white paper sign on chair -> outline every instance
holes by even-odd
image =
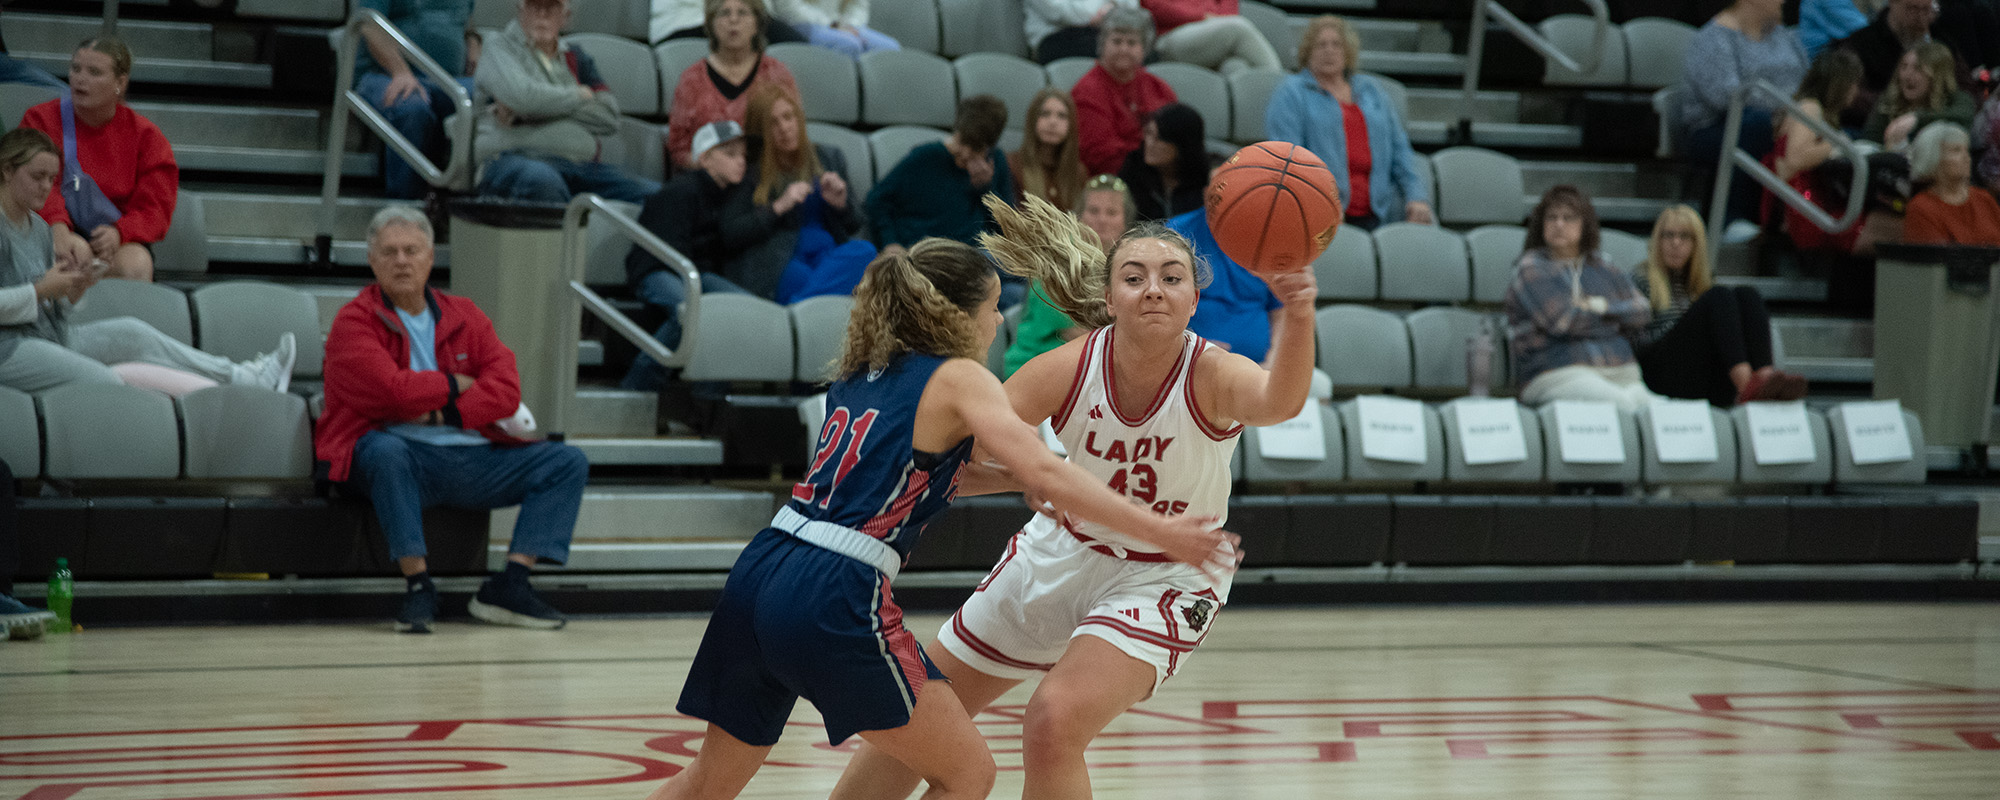
[[[1565,463],[1610,464],[1622,463],[1626,460],[1620,423],[1616,406],[1610,402],[1558,400],[1553,404],[1561,459]]]
[[[1043,420],[1039,426],[1039,430],[1046,445],[1058,456],[1067,456],[1066,448],[1058,438],[1052,427],[1052,423],[1048,420]]]
[[[1861,401],[1842,403],[1841,408],[1852,460],[1857,465],[1866,465],[1909,461],[1914,455],[1899,400]]]
[[[1719,457],[1710,408],[1706,402],[1694,400],[1665,400],[1652,403],[1649,407],[1653,440],[1658,458],[1662,464],[1687,463],[1714,463]]]
[[[1454,402],[1461,453],[1466,464],[1474,466],[1525,461],[1527,454],[1524,434],[1520,424],[1518,404],[1512,399],[1468,398]]]
[[[1803,402],[1760,402],[1747,403],[1745,417],[1750,429],[1750,440],[1755,463],[1762,466],[1810,463],[1816,458],[1816,449],[1808,426],[1809,421]]]
[[[1362,455],[1372,459],[1421,464],[1427,460],[1427,440],[1422,403],[1405,398],[1365,394],[1356,399],[1361,431]]]
[[[1319,462],[1327,458],[1324,425],[1319,401],[1309,398],[1300,414],[1289,420],[1259,429],[1257,433],[1260,452],[1263,458]]]

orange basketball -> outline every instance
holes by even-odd
[[[1206,217],[1216,242],[1228,257],[1251,271],[1268,276],[1305,269],[1329,245],[1342,218],[1334,178],[1322,160],[1307,149],[1286,142],[1266,141],[1241,148],[1213,174],[1206,195]]]

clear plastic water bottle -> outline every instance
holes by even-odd
[[[73,578],[66,558],[57,558],[55,571],[50,576],[45,600],[48,610],[55,614],[57,618],[49,627],[49,633],[67,633],[72,630]]]
[[[1494,342],[1492,326],[1487,322],[1482,322],[1477,332],[1468,337],[1466,348],[1466,369],[1468,394],[1477,397],[1489,396],[1492,376],[1491,371]]]

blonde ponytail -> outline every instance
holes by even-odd
[[[996,258],[1001,269],[1039,284],[1053,306],[1087,329],[1106,326],[1112,322],[1105,299],[1108,280],[1108,267],[1105,252],[1097,235],[1073,217],[1037,195],[1025,197],[1019,211],[990,193],[984,202],[1000,228],[1001,234],[981,233],[978,243]]]
[[[928,238],[900,254],[879,256],[867,269],[854,294],[855,300],[835,378],[844,378],[863,371],[885,368],[898,355],[917,352],[947,357],[981,358],[975,316],[996,279],[990,262],[975,249],[950,239]]]

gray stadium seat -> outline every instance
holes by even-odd
[[[1080,78],[1095,66],[1095,60],[1087,57],[1064,57],[1043,65],[1050,84],[1067,91],[1073,88]]]
[[[1372,235],[1365,229],[1351,225],[1340,225],[1331,243],[1313,262],[1319,299],[1372,301],[1379,295],[1379,280],[1376,250]]]
[[[179,399],[185,435],[185,471],[187,478],[300,479],[310,477],[314,457],[304,398],[259,387],[227,384],[194,392]]]
[[[1196,65],[1176,62],[1160,62],[1148,66],[1147,70],[1170,86],[1176,94],[1178,101],[1196,110],[1203,118],[1207,135],[1213,139],[1231,135],[1229,83],[1217,72]]]
[[[181,473],[180,433],[172,401],[165,394],[123,385],[68,384],[41,395],[37,401],[45,428],[45,476],[60,479],[174,479]]]
[[[1471,259],[1473,288],[1472,300],[1479,303],[1500,303],[1504,301],[1506,291],[1513,277],[1516,265],[1524,249],[1525,229],[1518,225],[1486,225],[1469,231],[1465,236]]]
[[[1610,265],[1621,272],[1630,273],[1634,268],[1644,263],[1648,255],[1648,239],[1620,230],[1605,228],[1600,231],[1600,250]]]
[[[1436,152],[1431,156],[1438,193],[1433,195],[1439,220],[1449,225],[1521,224],[1526,214],[1522,199],[1525,192],[1521,167],[1514,158],[1487,149],[1471,147],[1453,147]]]
[[[1412,355],[1408,330],[1402,318],[1390,312],[1367,306],[1342,304],[1320,309],[1316,315],[1316,330],[1319,367],[1327,373],[1336,387],[1358,388],[1367,391],[1410,386],[1412,374]]]
[[[708,53],[708,41],[704,38],[683,38],[664,41],[653,49],[661,86],[661,107],[664,113],[671,114],[674,93],[681,76],[687,68],[701,62]]]
[[[1360,71],[1356,74],[1369,75],[1381,83],[1385,91],[1389,96],[1397,111],[1398,116],[1407,122],[1409,118],[1409,107],[1408,90],[1403,82],[1395,78],[1382,74],[1364,71]]]
[[[17,479],[31,479],[41,473],[42,449],[41,434],[34,401],[31,395],[0,385],[0,462],[5,462]]]
[[[191,345],[194,341],[188,296],[180,290],[154,283],[108,278],[99,282],[85,294],[83,303],[67,316],[70,324],[75,325],[126,316],[137,318],[180,342]]]
[[[1428,302],[1459,302],[1471,298],[1471,272],[1463,236],[1454,231],[1432,225],[1411,223],[1393,223],[1377,228],[1373,233],[1377,251],[1380,274],[1380,297],[1385,300]]]
[[[321,372],[324,355],[317,305],[311,296],[291,287],[259,281],[230,281],[203,286],[191,293],[199,348],[240,362],[271,350],[283,332],[293,332],[297,339],[297,358],[293,371],[294,377],[317,378]]]
[[[881,50],[864,53],[859,60],[863,122],[869,125],[907,124],[951,128],[954,121],[958,96],[951,63],[933,54],[912,50]]]
[[[1461,406],[1474,398],[1458,398],[1437,407],[1440,426],[1446,440],[1444,480],[1456,482],[1483,482],[1538,483],[1544,480],[1544,451],[1540,421],[1534,409],[1516,404],[1525,450],[1524,460],[1475,465],[1467,463],[1459,434],[1457,414]]]
[[[1623,86],[1627,80],[1625,37],[1615,24],[1605,33],[1601,54],[1595,69],[1587,73],[1574,72],[1545,59],[1543,83],[1550,86]],[[1582,64],[1590,52],[1596,22],[1592,17],[1576,14],[1559,14],[1543,20],[1538,26],[1542,34],[1559,49]]]
[[[1422,463],[1409,463],[1368,458],[1364,453],[1358,401],[1351,399],[1338,405],[1337,411],[1342,424],[1347,462],[1347,480],[1360,482],[1373,481],[1435,481],[1444,479],[1445,450],[1440,418],[1436,409],[1427,405],[1422,408],[1426,435],[1426,460]]]
[[[1493,345],[1490,361],[1491,386],[1502,384],[1505,370],[1505,352],[1504,322],[1495,320],[1492,316],[1461,308],[1438,306],[1415,311],[1405,318],[1412,344],[1413,370],[1413,386],[1422,391],[1462,393],[1468,390],[1467,362],[1468,339],[1485,328],[1491,332]]]
[[[1652,430],[1651,408],[1642,406],[1634,415],[1634,424],[1641,439],[1642,477],[1646,484],[1726,484],[1736,481],[1738,467],[1737,446],[1733,423],[1728,413],[1719,409],[1709,408],[1711,431],[1715,434],[1717,458],[1714,462],[1674,463],[1662,462]]]
[[[903,49],[929,53],[938,53],[941,43],[941,28],[940,13],[937,0],[871,0],[869,10],[869,26],[895,39]]]
[[[1827,421],[1834,448],[1834,482],[1838,484],[1923,484],[1927,479],[1926,447],[1921,419],[1907,409],[1902,410],[1903,424],[1910,440],[1912,458],[1904,461],[1862,465],[1855,463],[1845,420],[1845,405],[1835,405],[1827,411]]]
[[[1287,73],[1272,70],[1251,68],[1240,70],[1227,77],[1230,96],[1233,127],[1228,133],[1231,139],[1240,144],[1251,144],[1265,139],[1264,121],[1269,99],[1281,82],[1287,77]]]
[[[790,382],[795,372],[791,319],[783,306],[754,296],[741,294],[705,294],[700,298],[698,332],[689,364],[682,373],[685,380],[697,381]]]
[[[954,60],[951,67],[956,76],[959,98],[988,93],[999,98],[1007,105],[1009,116],[1007,130],[1017,132],[1024,130],[1025,119],[1033,112],[1028,107],[1037,93],[1048,86],[1048,76],[1040,65],[1018,56],[998,53],[972,53]]]
[[[1737,439],[1738,482],[1748,484],[1827,484],[1833,480],[1833,453],[1825,415],[1810,409],[1806,410],[1807,426],[1814,445],[1814,458],[1811,462],[1776,465],[1760,465],[1756,461],[1745,405],[1739,405],[1728,413],[1734,425]]]
[[[1656,17],[1641,17],[1625,22],[1621,28],[1628,55],[1628,84],[1636,88],[1653,89],[1675,86],[1681,82],[1686,49],[1697,32],[1695,27],[1679,20]]]
[[[1543,437],[1547,481],[1554,483],[1604,483],[1635,484],[1640,481],[1642,456],[1637,423],[1633,414],[1617,413],[1625,459],[1618,463],[1577,463],[1563,460],[1555,409],[1555,404],[1544,404],[1538,411]]]
[[[47,101],[59,98],[61,92],[57,89],[31,84],[29,83],[0,83],[0,123],[10,127],[18,124],[27,109]]]
[[[976,52],[998,52],[1027,57],[1031,55],[1024,30],[1025,17],[1022,3],[1017,0],[939,0],[942,56],[954,58]]]
[[[943,141],[949,136],[946,132],[938,129],[918,126],[890,126],[869,134],[868,138],[874,169],[874,182],[879,183],[910,151],[923,144]]]
[[[814,383],[826,381],[833,362],[839,360],[854,299],[847,295],[821,295],[801,300],[787,307],[792,329],[796,356],[795,380]]]
[[[633,245],[631,240],[621,229],[600,214],[592,213],[586,224],[586,252],[583,281],[588,286],[624,286],[627,282],[625,259]],[[627,215],[636,219],[640,209],[638,205],[622,201],[609,200],[605,201]]]
[[[660,83],[662,79],[658,63],[651,49],[641,43],[645,37],[643,30],[636,39],[605,32],[578,33],[566,38],[572,47],[580,49],[592,58],[617,101],[622,114],[649,117],[662,115]],[[603,6],[610,4],[585,2],[580,5],[585,9],[593,5]]]
[[[205,206],[202,196],[182,189],[178,191],[175,209],[170,225],[163,238],[152,246],[157,272],[206,272],[210,261],[207,240]]]
[[[1025,139],[1021,127],[1010,127],[1004,129],[995,146],[1003,153],[1011,155],[1019,151]]]
[[[664,127],[635,118],[620,116],[617,135],[601,138],[600,160],[606,163],[622,166],[640,177],[655,181],[665,180]]]
[[[858,121],[860,112],[859,78],[854,60],[837,51],[802,43],[788,42],[770,45],[766,54],[784,63],[795,78],[801,97],[807,119],[851,126]]]
[[[1285,70],[1294,72],[1300,68],[1297,58],[1298,35],[1293,29],[1285,12],[1273,6],[1254,0],[1243,0],[1239,4],[1239,14],[1254,25],[1264,36],[1276,51]],[[1257,113],[1261,119],[1262,113],[1261,106]]]
[[[1345,477],[1346,458],[1342,426],[1332,407],[1316,400],[1309,400],[1308,405],[1318,408],[1323,428],[1326,458],[1319,461],[1292,459],[1268,458],[1264,454],[1263,438],[1266,429],[1250,427],[1244,431],[1242,447],[1238,448],[1244,459],[1243,478],[1253,484],[1300,482],[1337,482]]]
[[[617,36],[635,42],[645,42],[649,39],[650,4],[628,0],[572,0],[572,19],[568,29],[581,35],[594,34]]]
[[[847,177],[850,189],[850,197],[864,199],[873,185],[875,176],[872,156],[867,137],[848,128],[826,123],[810,122],[806,128],[808,137],[814,144],[826,146],[840,151],[846,159]]]

